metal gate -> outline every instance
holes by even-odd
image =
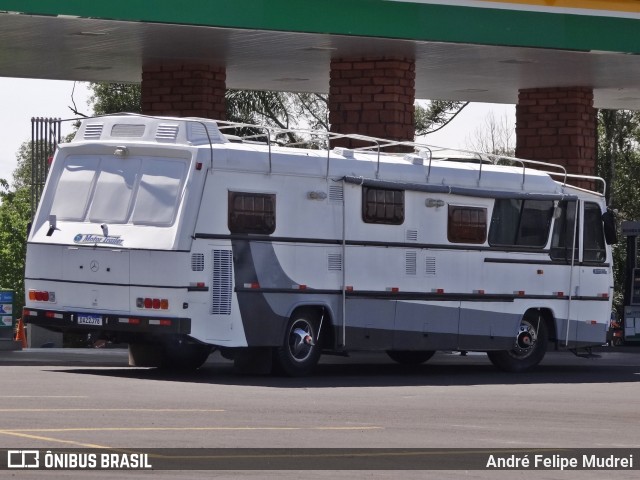
[[[57,118],[47,118],[35,117],[31,119],[32,128],[31,141],[31,218],[34,216],[41,196],[54,152],[61,140],[61,119]]]

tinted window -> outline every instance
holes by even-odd
[[[275,194],[269,194],[249,193],[237,192],[229,192],[228,205],[228,227],[231,233],[243,233],[270,234],[274,232],[276,224],[275,209]]]
[[[552,259],[560,260],[571,261],[571,252],[574,241],[574,231],[578,231],[579,225],[575,226],[576,212],[576,201],[562,201],[558,203],[552,237],[550,254]],[[578,242],[576,242],[574,253],[575,260],[578,260]]]
[[[489,240],[490,245],[497,246],[543,247],[546,245],[554,209],[552,200],[529,200],[507,199],[496,199],[491,221]]]
[[[481,244],[485,242],[487,233],[487,210],[484,208],[449,205],[448,214],[448,225],[447,230],[449,243],[466,243]]]
[[[606,255],[604,234],[603,230],[602,213],[599,206],[595,203],[584,203],[584,220],[583,243],[583,262],[596,262],[603,263],[606,259]]]
[[[400,190],[392,190],[367,187],[363,187],[363,209],[362,213],[364,223],[386,224],[399,225],[404,222],[404,191]]]

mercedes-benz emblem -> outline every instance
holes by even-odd
[[[90,263],[90,268],[92,272],[97,272],[99,269],[99,265],[98,261],[94,260],[93,259]]]

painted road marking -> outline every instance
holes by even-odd
[[[52,428],[30,429],[6,429],[0,430],[0,435],[4,435],[48,442],[66,444],[86,448],[113,449],[114,447],[57,438],[39,435],[35,435],[32,433],[54,433],[77,432],[95,432],[124,431],[128,432],[161,431],[291,431],[295,430],[316,431],[356,431],[383,430],[385,427],[375,426],[346,427],[344,426],[327,426],[325,427],[99,427],[77,428]]]
[[[377,426],[327,426],[313,427],[307,426],[285,427],[279,427],[276,426],[272,427],[81,427],[59,428],[36,428],[4,429],[0,430],[0,434],[27,433],[53,433],[76,432],[127,431],[135,432],[136,431],[239,431],[287,431],[306,430],[319,431],[323,430],[338,431],[377,430],[383,430],[385,427]]]
[[[20,432],[15,432],[0,430],[0,434],[18,437],[25,438],[32,440],[37,440],[51,442],[56,443],[60,443],[82,447],[87,448],[95,448],[106,449],[112,447],[108,447],[100,445],[87,443],[61,439],[28,434]]]
[[[220,412],[226,412],[222,409],[165,409],[135,408],[8,408],[4,409],[0,409],[0,413],[15,413],[66,412],[153,412],[151,413],[164,412],[178,413],[182,412],[189,413],[199,412],[203,413]]]

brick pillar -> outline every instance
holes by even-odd
[[[568,173],[590,175],[595,175],[597,123],[596,111],[593,105],[593,92],[592,88],[576,87],[566,88],[544,88],[520,90],[516,113],[516,156],[527,159],[544,161],[564,166]],[[572,184],[585,188],[593,188],[593,183],[589,181],[571,181]]]
[[[329,100],[329,119],[332,133],[359,134],[393,140],[414,141],[415,60],[403,58],[363,58],[361,59],[335,59],[331,61]],[[332,146],[358,147],[364,144],[348,139],[332,141]]]
[[[226,86],[226,71],[224,67],[202,64],[177,63],[175,64],[158,64],[144,65],[142,76],[142,110],[144,114],[186,117],[198,117],[222,120],[226,118],[225,98]]]

